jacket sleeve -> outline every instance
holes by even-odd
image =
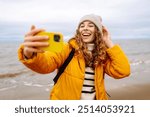
[[[104,66],[104,70],[106,74],[107,73],[110,76],[117,79],[118,78],[122,78],[126,77],[130,75],[130,65],[128,60],[126,56],[122,50],[119,45],[116,45],[111,48],[107,49],[107,53],[109,57],[107,61]]]
[[[64,47],[63,52],[56,54],[58,53],[55,53],[47,51],[43,53],[39,53],[35,55],[32,59],[24,59],[23,54],[23,50],[24,46],[20,46],[20,48],[18,50],[18,59],[27,67],[36,72],[44,74],[53,72],[56,69],[60,67],[63,63],[67,56],[68,49],[69,49],[67,45],[65,46]]]

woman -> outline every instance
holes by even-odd
[[[50,95],[50,99],[55,100],[68,100],[66,99],[75,100],[103,100],[107,99],[104,83],[104,75],[105,73],[112,77],[117,79],[127,77],[130,73],[130,66],[128,60],[126,56],[118,45],[114,45],[111,40],[110,35],[107,29],[102,25],[102,21],[101,17],[93,14],[82,17],[79,23],[76,35],[71,39],[69,41],[66,45],[65,44],[61,53],[54,53],[46,51],[45,52],[37,47],[43,47],[48,46],[48,42],[43,42],[40,40],[46,40],[49,38],[45,36],[36,36],[36,34],[45,30],[41,29],[37,29],[32,25],[31,31],[26,34],[23,45],[20,47],[18,52],[19,60],[29,68],[39,73],[43,73],[43,74],[52,72],[56,69],[59,69],[66,59],[73,47],[75,50],[75,54],[63,73],[61,75],[57,83],[53,87]]]

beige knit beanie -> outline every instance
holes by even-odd
[[[100,16],[93,14],[88,14],[90,15],[86,15],[81,18],[79,22],[78,29],[80,25],[83,21],[90,21],[96,25],[100,32],[102,32],[102,20],[101,16]]]

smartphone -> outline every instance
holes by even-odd
[[[63,34],[59,33],[51,32],[41,32],[36,35],[41,36],[47,36],[50,38],[46,41],[50,44],[49,45],[48,47],[41,47],[39,48],[45,51],[57,52],[61,52],[63,48],[63,42],[64,44],[63,39]]]

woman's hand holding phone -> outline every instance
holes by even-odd
[[[23,41],[24,48],[23,53],[25,57],[29,59],[32,58],[33,54],[36,53],[40,53],[45,52],[41,49],[39,48],[41,47],[45,47],[49,46],[49,43],[45,41],[49,39],[49,37],[47,36],[38,36],[37,34],[46,30],[42,29],[38,29],[33,25],[32,27],[31,25],[31,30],[25,35],[24,42]]]

